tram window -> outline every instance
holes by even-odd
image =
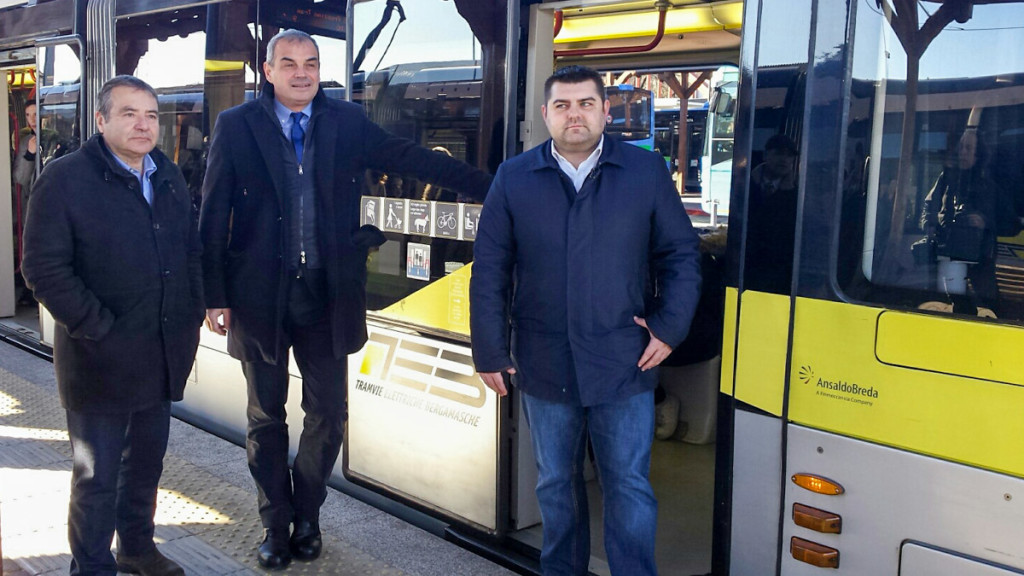
[[[158,93],[159,129],[157,147],[181,168],[194,200],[194,205],[198,208],[205,165],[203,110],[204,106],[203,86],[206,55],[206,34],[207,10],[205,6],[156,13],[119,20],[117,26],[118,55],[115,68],[118,74],[132,74],[149,83]]]
[[[354,73],[353,100],[362,104],[371,119],[390,132],[474,165],[481,166],[496,148],[500,153],[500,102],[487,102],[484,87],[486,81],[481,48],[470,25],[452,3],[432,0],[405,6],[406,21],[396,28],[395,19],[381,32],[379,42],[367,50],[359,70]],[[361,222],[373,224],[385,231],[388,241],[368,257],[367,308],[379,316],[451,332],[468,334],[468,275],[480,206],[478,200],[396,174],[368,170],[363,179]],[[384,2],[355,5],[355,51],[380,21]],[[501,95],[504,88],[495,85],[488,92]]]
[[[1024,234],[1020,234],[1024,207],[1024,60],[1018,56],[1024,29],[1006,24],[1024,19],[1024,5],[1017,3],[977,4],[959,16],[964,22],[943,18],[949,12],[928,10],[918,2],[918,20],[925,29],[941,29],[915,63],[903,47],[922,44],[925,33],[899,24],[898,15],[888,14],[873,0],[858,0],[842,191],[842,207],[837,280],[849,295],[860,300],[974,316],[978,315],[1018,321],[1024,318]],[[987,54],[1007,54],[997,59]]]
[[[256,27],[253,21],[256,14],[254,3],[239,0],[212,4],[207,7],[209,24],[206,48],[206,64],[204,78],[206,116],[204,134],[210,134],[218,115],[223,111],[253,98],[257,88],[257,72],[260,63],[256,61]]]
[[[43,155],[40,158],[40,166],[44,166],[52,159],[77,149],[81,139],[79,119],[79,99],[81,76],[81,64],[79,56],[71,45],[59,45],[41,49],[39,66],[36,71],[39,91],[39,103],[38,120],[41,133]]]
[[[750,183],[748,193],[747,223],[743,275],[743,288],[780,294],[789,294],[792,282],[798,188],[799,143],[806,79],[808,53],[791,42],[770,42],[762,41],[758,57],[753,116]],[[810,4],[806,1],[793,5],[788,0],[772,0],[770,9],[766,3],[762,11],[761,33],[766,39],[776,31],[786,31],[777,37],[788,38],[802,29],[805,35],[810,28]],[[734,115],[720,115],[711,129],[717,132],[733,131]],[[724,90],[716,101],[716,108],[735,108],[735,100]]]

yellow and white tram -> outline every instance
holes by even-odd
[[[652,479],[660,505],[657,553],[662,574],[807,575],[1024,575],[1024,67],[1024,2],[987,0],[571,0],[555,2],[476,0],[361,1],[227,0],[39,0],[0,7],[0,69],[9,89],[0,118],[10,133],[24,125],[24,104],[38,101],[41,130],[53,135],[52,155],[72,148],[91,132],[92,96],[105,79],[122,72],[140,75],[160,92],[161,148],[181,166],[195,194],[201,189],[208,136],[219,112],[254,97],[267,40],[280,28],[296,27],[314,34],[320,44],[324,84],[330,95],[362,102],[373,119],[390,130],[492,171],[504,159],[545,140],[539,109],[543,78],[563,63],[589,64],[619,83],[642,77],[660,79],[685,103],[720,65],[738,66],[736,91],[715,121],[735,134],[727,227],[709,231],[702,323],[661,377],[665,390],[681,399],[679,434],[653,447]],[[375,502],[415,518],[437,518],[449,536],[530,572],[540,539],[528,432],[515,396],[499,400],[477,380],[469,357],[468,284],[479,205],[395,174],[366,173],[359,214],[389,237],[368,262],[369,343],[350,360],[348,431],[332,484],[375,496]],[[221,338],[205,331],[190,385],[176,415],[232,440],[244,439],[246,387]],[[46,348],[55,326],[18,303],[16,233],[0,236],[0,331],[9,341]],[[0,230],[16,228],[17,209],[0,200]],[[607,575],[598,528],[590,571]],[[295,385],[290,414],[301,414]],[[363,42],[380,23],[378,43]],[[931,209],[949,198],[941,218]]]

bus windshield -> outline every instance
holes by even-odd
[[[707,117],[707,125],[701,163],[701,179],[702,205],[704,210],[709,213],[715,212],[719,215],[728,215],[729,200],[730,196],[733,152],[735,100],[738,86],[738,71],[734,66],[717,70],[712,77],[713,91]]]
[[[653,149],[654,139],[653,123],[654,111],[654,100],[651,92],[645,89],[637,88],[630,85],[607,86],[606,94],[610,104],[609,121],[605,129],[606,133],[614,134],[622,140],[647,149]]]

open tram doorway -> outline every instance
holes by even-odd
[[[37,81],[35,48],[28,47],[7,51],[3,59],[6,63],[0,70],[0,76],[4,83],[6,95],[1,105],[5,108],[0,115],[3,133],[7,136],[0,148],[6,149],[5,162],[0,162],[0,230],[6,231],[0,237],[0,326],[7,331],[18,333],[39,332],[38,313],[20,273],[24,224],[30,185],[35,175],[34,159],[38,151],[36,134],[37,116]]]
[[[527,59],[520,71],[525,87],[519,145],[526,151],[549,138],[539,110],[543,101],[543,82],[553,70],[572,63],[588,66],[602,73],[609,91],[620,98],[624,84],[634,91],[645,91],[652,98],[649,139],[643,128],[633,131],[619,128],[631,119],[626,113],[616,116],[614,98],[611,124],[605,131],[639,146],[647,144],[664,156],[678,191],[702,237],[705,290],[688,340],[663,365],[656,399],[667,399],[659,405],[661,424],[674,419],[673,426],[658,426],[660,433],[652,448],[651,481],[659,504],[656,550],[658,573],[675,576],[706,575],[721,568],[714,559],[725,556],[712,550],[723,542],[715,513],[725,496],[731,426],[725,421],[718,432],[721,333],[724,297],[725,228],[701,208],[700,159],[705,150],[704,133],[721,68],[739,63],[743,1],[698,2],[678,1],[655,3],[560,2],[530,6]],[[513,502],[515,525],[511,537],[529,546],[540,548],[542,530],[533,490],[536,471],[525,419],[518,415]],[[600,479],[587,474],[591,525],[591,574],[610,575],[603,543]]]
[[[34,183],[42,168],[50,161],[78,148],[82,129],[79,101],[82,72],[78,37],[58,38],[39,42],[35,45],[6,51],[0,58],[4,65],[0,70],[7,92],[2,105],[6,108],[0,119],[7,137],[0,146],[6,150],[8,162],[0,162],[0,230],[9,231],[0,235],[0,330],[5,338],[15,339],[35,348],[41,342],[52,342],[46,335],[52,333],[53,323],[47,312],[38,305],[25,285],[21,272],[25,219]]]

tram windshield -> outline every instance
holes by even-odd
[[[842,223],[838,281],[850,295],[864,300],[958,314],[1024,320],[1024,237],[1021,218],[1024,214],[1024,61],[1018,48],[1024,40],[1024,29],[1008,24],[1024,19],[1024,4],[1017,2],[977,4],[962,15],[926,3],[916,3],[918,26],[904,26],[909,14],[897,15],[872,0],[858,0],[842,187]],[[927,46],[918,58],[904,46]]]

